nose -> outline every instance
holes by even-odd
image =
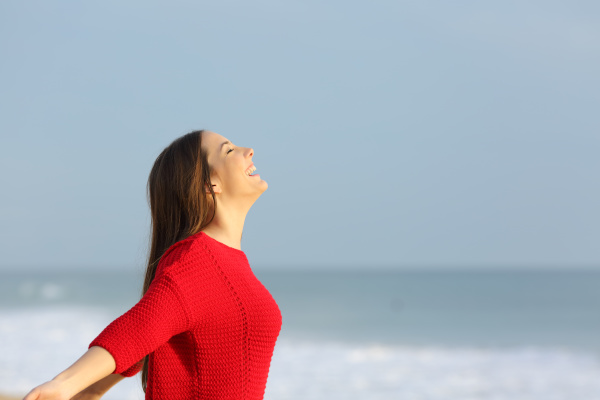
[[[253,148],[249,148],[249,152],[248,156],[253,156],[254,152]]]

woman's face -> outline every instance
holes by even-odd
[[[254,154],[253,149],[244,147],[237,146],[224,137],[216,133],[209,131],[202,131],[202,148],[206,151],[209,164],[212,168],[211,180],[214,192],[224,194],[228,197],[235,197],[239,196],[252,197],[254,202],[268,187],[267,182],[261,179],[257,172],[252,172],[252,176],[248,176],[246,172],[253,164],[252,158]]]

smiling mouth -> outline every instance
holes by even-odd
[[[254,176],[255,175],[251,175],[256,171],[256,168],[253,163],[252,166],[247,169],[246,171],[246,175],[250,176]]]

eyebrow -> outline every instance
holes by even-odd
[[[226,141],[222,143],[220,147],[220,151],[224,150],[223,149],[223,146],[227,144],[232,144],[228,141]]]

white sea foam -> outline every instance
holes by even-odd
[[[524,399],[564,400],[577,399],[600,400],[600,362],[596,357],[563,349],[528,348],[496,349],[384,346],[376,344],[348,345],[329,343],[293,343],[281,341],[275,349],[269,380],[266,399],[367,399],[371,400],[410,399],[472,399],[515,400]]]
[[[293,340],[281,335],[275,348],[265,395],[266,400],[358,399],[381,400],[407,399],[418,400],[479,399],[502,400],[600,400],[600,361],[596,355],[567,349],[534,347],[506,348],[468,348],[388,346],[375,343],[350,344]],[[64,307],[60,308],[0,311],[0,392],[22,396],[37,385],[52,378],[79,358],[87,349],[88,344],[116,316],[106,309],[87,307]],[[121,382],[106,395],[106,399],[143,400],[139,376]]]

